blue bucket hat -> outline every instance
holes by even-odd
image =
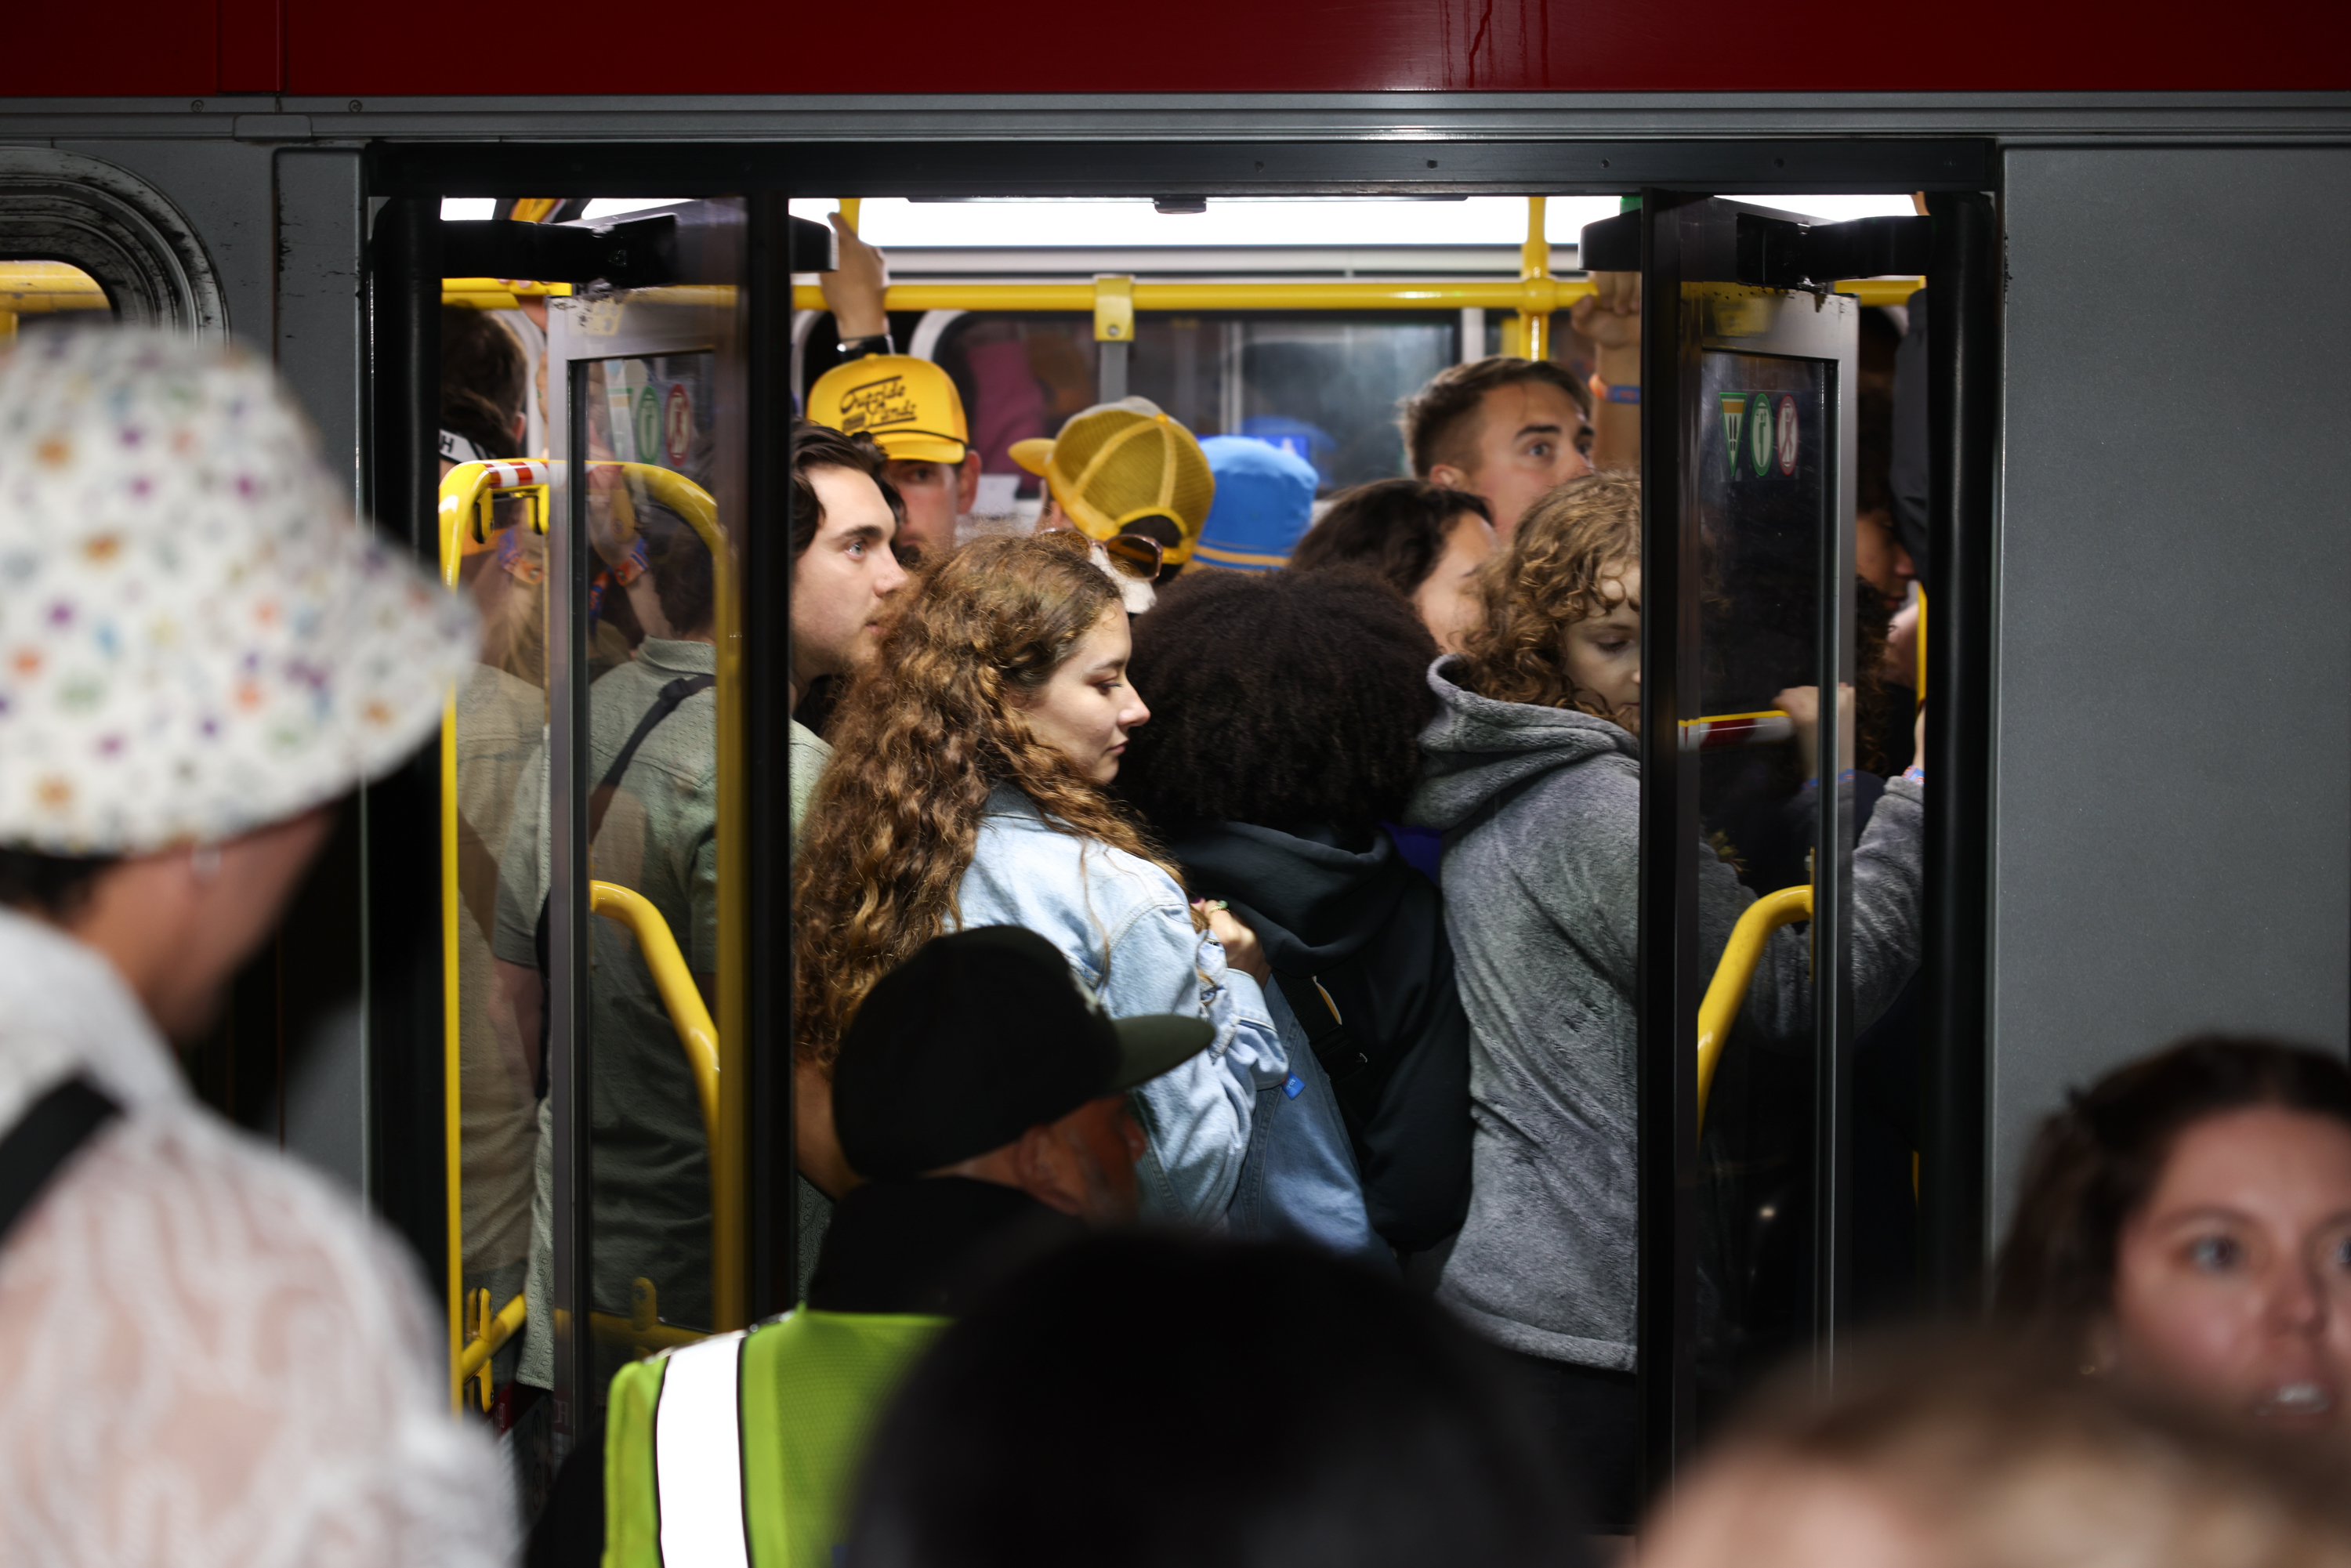
[[[1214,499],[1195,553],[1197,560],[1208,567],[1248,571],[1271,570],[1283,567],[1310,524],[1318,476],[1311,464],[1293,453],[1252,436],[1208,436],[1199,443],[1217,481]]]

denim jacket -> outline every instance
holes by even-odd
[[[958,889],[961,925],[1015,925],[1041,933],[1063,952],[1113,1017],[1169,1013],[1205,1016],[1217,1029],[1209,1050],[1134,1091],[1132,1097],[1149,1145],[1137,1170],[1145,1217],[1205,1224],[1221,1223],[1236,1194],[1250,1146],[1259,1092],[1281,1088],[1290,1078],[1288,1057],[1259,984],[1249,974],[1227,970],[1221,943],[1194,930],[1183,888],[1158,866],[1054,824],[1018,788],[1000,786],[990,796],[973,860]]]

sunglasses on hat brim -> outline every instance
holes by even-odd
[[[1143,530],[1145,524],[1159,523],[1180,539],[1184,532],[1179,519],[1155,509],[1140,512],[1117,519],[1117,533],[1100,542],[1116,565],[1146,580],[1157,578],[1176,548]]]

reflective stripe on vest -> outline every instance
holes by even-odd
[[[666,1357],[653,1427],[661,1560],[665,1568],[749,1568],[742,1482],[739,1369],[744,1337],[739,1332],[673,1351]]]
[[[940,1317],[835,1313],[804,1308],[749,1331],[696,1343],[621,1369],[611,1386],[606,1427],[606,1568],[831,1568],[845,1531],[857,1464],[872,1425],[913,1359],[947,1325]]]

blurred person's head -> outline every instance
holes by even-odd
[[[2204,1036],[2109,1072],[2043,1124],[2028,1155],[2014,1216],[1998,1260],[1997,1312],[2068,1364],[2153,1387],[2280,1429],[2342,1436],[2351,1431],[2345,1406],[2351,1398],[2351,1071],[2339,1058],[2265,1040]]]
[[[1317,477],[1312,465],[1287,449],[1249,436],[1218,435],[1199,442],[1214,478],[1214,497],[1194,554],[1200,566],[1245,572],[1272,571],[1283,566],[1311,520]]]
[[[1611,473],[1577,478],[1543,497],[1478,574],[1479,618],[1464,642],[1461,677],[1466,687],[1492,700],[1577,709],[1637,729],[1641,675],[1640,484],[1635,476]]]
[[[898,504],[883,473],[883,453],[871,440],[850,437],[813,422],[800,421],[793,428],[790,610],[791,685],[801,693],[819,676],[846,674],[870,658],[880,638],[884,601],[907,580],[891,547],[897,533]]]
[[[1402,422],[1407,454],[1415,476],[1444,487],[1471,492],[1488,499],[1496,533],[1508,539],[1527,510],[1550,489],[1592,471],[1589,392],[1572,373],[1553,362],[1495,356],[1446,369],[1405,402]]]
[[[929,559],[955,548],[957,517],[969,511],[977,497],[982,461],[970,446],[967,415],[953,380],[935,363],[906,355],[870,355],[828,371],[808,392],[809,419],[850,435],[866,435],[878,444],[885,459],[884,475],[903,502],[904,520],[895,544],[913,559]]]
[[[974,1306],[914,1369],[875,1433],[853,1511],[846,1561],[851,1568],[978,1568],[1019,1562],[1038,1568],[1286,1568],[1301,1563],[1367,1568],[1458,1563],[1497,1568],[1579,1563],[1583,1546],[1548,1448],[1492,1364],[1497,1354],[1434,1303],[1352,1264],[1309,1249],[1143,1235],[1092,1237],[1028,1265]]]
[[[1132,680],[1155,721],[1134,735],[1119,788],[1127,800],[1164,831],[1196,822],[1238,821],[1276,828],[1333,827],[1354,841],[1401,814],[1419,779],[1418,735],[1437,706],[1425,675],[1436,649],[1407,607],[1382,584],[1358,572],[1188,575],[1163,591],[1156,610],[1134,622]]]
[[[1643,1533],[1642,1568],[2064,1568],[2089,1563],[2110,1568],[2351,1568],[2351,1526],[2332,1479],[2301,1456],[2277,1454],[2171,1409],[2138,1406],[2088,1379],[2049,1377],[2042,1364],[2011,1356],[2002,1345],[1959,1343],[1841,1354],[1834,1393],[1817,1397],[1810,1367],[1785,1380],[1720,1439]]]
[[[1348,565],[1374,573],[1411,601],[1421,621],[1442,652],[1458,652],[1478,612],[1475,575],[1497,547],[1489,507],[1484,497],[1417,479],[1389,479],[1363,485],[1340,494],[1299,543],[1289,565],[1299,572]]]
[[[427,736],[475,646],[472,612],[354,521],[346,490],[320,457],[309,424],[265,363],[157,330],[106,328],[27,340],[0,361],[0,601],[8,650],[0,668],[0,904],[53,924],[106,956],[165,1035],[184,1040],[208,1025],[236,967],[266,936],[330,826],[334,800],[399,763]]]
[[[887,623],[875,656],[860,666],[832,716],[833,756],[812,803],[795,869],[796,1024],[804,1058],[828,1064],[843,1022],[877,979],[943,930],[976,847],[990,789],[1005,785],[1019,790],[1069,831],[1165,864],[1103,787],[1117,774],[1130,733],[1151,716],[1126,677],[1132,643],[1119,583],[1090,559],[1085,539],[1065,532],[1025,537],[981,537],[922,570]]]
[[[1855,538],[1855,570],[1876,590],[1897,606],[1907,599],[1910,582],[1916,576],[1915,566],[1896,528],[1891,474],[1893,402],[1890,392],[1874,385],[1863,385],[1856,393],[1857,472]]]
[[[1216,483],[1207,457],[1193,434],[1147,400],[1131,397],[1085,409],[1069,419],[1054,438],[1016,441],[1008,451],[1017,464],[1045,479],[1048,498],[1037,524],[1040,533],[1073,528],[1099,542],[1132,531],[1161,545],[1165,573],[1172,574],[1189,562],[1214,501]]]
[[[1134,1167],[1145,1146],[1124,1092],[1169,1071],[1212,1043],[1214,1030],[1205,1019],[1154,1015],[1113,1019],[1046,938],[1017,926],[981,926],[937,936],[874,984],[846,1027],[835,1065],[831,1109],[843,1155],[856,1174],[874,1182],[950,1175],[1012,1186],[1056,1209],[1102,1226],[1134,1220],[1139,1197]]]
[[[683,641],[707,642],[715,641],[716,602],[715,563],[706,544],[684,517],[648,497],[636,501],[635,513],[645,570],[626,584],[639,624],[650,635]]]
[[[515,458],[521,455],[529,366],[521,346],[513,334],[490,313],[465,306],[443,306],[440,336],[439,451],[442,477],[461,462]]]

